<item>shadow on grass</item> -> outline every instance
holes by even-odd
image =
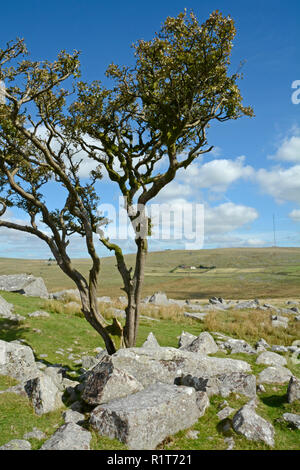
[[[286,405],[287,399],[286,393],[282,395],[273,395],[261,397],[261,401],[266,405],[270,407],[272,407],[279,408],[284,406],[285,403]]]
[[[27,327],[23,327],[20,323],[10,320],[6,319],[0,319],[0,339],[8,342],[19,339],[23,339],[24,331],[25,333],[28,329]]]

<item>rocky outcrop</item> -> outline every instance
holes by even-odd
[[[56,431],[52,437],[43,444],[40,450],[90,450],[90,443],[92,436],[90,432],[84,429],[78,425],[72,422],[62,425],[57,431]]]
[[[192,387],[200,391],[205,391],[209,397],[215,395],[221,395],[222,397],[226,397],[233,393],[241,394],[251,398],[256,396],[256,377],[253,375],[236,372],[226,374],[222,374],[211,377],[198,377],[190,375],[184,376],[175,380],[176,385],[183,385]]]
[[[123,398],[115,400],[97,407],[91,412],[90,422],[91,426],[101,435],[107,436],[111,438],[116,438],[127,445],[131,449],[139,450],[144,449],[153,449],[168,436],[176,433],[180,430],[188,428],[194,424],[198,419],[201,413],[198,408],[196,399],[197,395],[194,389],[187,387],[178,387],[175,385],[156,383],[144,390],[133,395]]]
[[[287,363],[286,359],[282,356],[276,353],[269,351],[265,351],[267,352],[262,352],[258,357],[256,361],[257,364],[263,364],[273,366],[283,366],[287,364]]]
[[[124,371],[131,375],[145,387],[157,382],[173,384],[175,379],[189,374],[199,377],[211,377],[222,374],[226,374],[234,372],[251,372],[251,367],[247,362],[233,359],[211,357],[203,354],[186,351],[170,347],[161,347],[156,349],[138,348],[119,349],[111,358],[115,367]]]
[[[293,375],[290,379],[287,391],[287,398],[289,403],[294,403],[295,401],[299,401],[300,403],[300,379],[294,376]]]
[[[275,383],[282,384],[289,382],[290,378],[291,378],[292,374],[290,370],[284,367],[280,366],[270,366],[262,371],[258,376],[258,383],[267,383],[271,384]]]
[[[32,275],[24,274],[15,274],[13,275],[4,275],[0,276],[0,290],[19,293],[28,296],[32,296],[44,298],[49,298],[49,295],[43,279],[40,277],[37,278]]]
[[[257,414],[256,415],[255,409],[256,405],[254,399],[247,403],[247,404],[237,411],[232,420],[232,425],[234,430],[239,434],[241,434],[245,437],[250,440],[259,441],[265,442],[268,446],[273,447],[274,445],[274,429],[272,425],[267,421]]]
[[[58,409],[63,406],[62,398],[62,394],[56,386],[51,378],[47,374],[27,381],[24,388],[28,396],[31,401],[34,408],[36,414],[41,415],[49,412]]]
[[[91,370],[85,383],[82,395],[82,399],[90,405],[96,405],[108,402],[137,392],[143,389],[143,386],[131,375],[125,371],[115,367],[113,360],[111,356],[106,356],[102,361]]]
[[[32,349],[28,346],[12,342],[7,342],[0,340],[0,374],[10,376],[20,380],[24,380],[28,378],[37,376],[39,371],[36,365]]]
[[[210,354],[216,353],[219,349],[212,336],[207,332],[202,332],[199,336],[194,339],[190,344],[180,347],[180,350],[190,351],[191,352],[205,354],[205,355]]]

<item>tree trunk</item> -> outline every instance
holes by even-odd
[[[104,341],[108,354],[112,355],[116,352],[116,348],[112,339],[104,326],[103,317],[99,314],[97,304],[97,299],[94,293],[89,290],[85,289],[80,285],[78,287],[80,294],[82,306],[82,310],[84,315],[86,319],[91,325],[101,336]]]
[[[136,344],[138,330],[141,295],[144,278],[144,270],[147,251],[147,239],[138,239],[136,242],[138,248],[136,258],[136,263],[134,275],[129,289],[124,288],[128,299],[128,304],[126,310],[126,321],[124,329],[124,341],[126,347],[134,347]]]

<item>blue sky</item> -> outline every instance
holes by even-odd
[[[213,125],[208,134],[209,143],[215,146],[214,152],[196,163],[193,168],[179,174],[175,181],[158,196],[157,202],[173,202],[179,205],[188,202],[204,203],[205,209],[205,237],[204,248],[235,246],[271,246],[273,242],[273,213],[275,217],[277,245],[282,246],[300,246],[300,104],[292,104],[292,83],[300,78],[300,52],[299,41],[300,19],[300,4],[298,0],[280,1],[193,1],[170,0],[145,2],[135,1],[56,1],[46,2],[29,0],[25,2],[16,0],[11,4],[7,2],[1,4],[0,48],[8,41],[17,37],[24,37],[32,58],[53,60],[61,49],[81,51],[81,67],[83,78],[88,81],[99,79],[105,81],[104,73],[109,63],[128,64],[133,61],[133,52],[130,45],[139,39],[151,39],[167,16],[175,16],[186,8],[193,11],[200,22],[205,21],[213,10],[218,9],[235,20],[237,31],[232,57],[232,68],[237,68],[241,59],[246,61],[243,70],[244,78],[240,83],[245,105],[254,106],[255,118],[243,118],[236,121]],[[30,237],[0,229],[0,256],[29,257],[47,257],[50,253],[42,244]],[[102,202],[117,204],[118,191],[111,183],[104,181],[98,186]],[[179,242],[156,241],[149,245],[151,249],[182,248]],[[71,256],[86,256],[81,240],[73,240]],[[55,204],[56,193],[51,189],[48,195],[50,203]],[[11,212],[9,217],[23,219],[21,212]],[[132,242],[124,243],[125,251],[132,251]],[[99,252],[104,255],[108,253],[99,244]]]

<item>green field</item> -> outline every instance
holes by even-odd
[[[143,296],[149,295],[156,291],[165,291],[170,298],[185,299],[206,299],[212,296],[218,296],[235,299],[254,298],[291,298],[300,296],[300,248],[227,248],[223,249],[184,251],[177,251],[149,252],[147,260]],[[43,277],[49,291],[52,292],[66,288],[74,288],[72,281],[66,276],[54,262],[50,263],[46,260],[32,260],[0,258],[0,274],[27,273]],[[108,295],[114,298],[124,294],[121,289],[122,285],[114,257],[106,257],[101,260],[101,273],[99,285],[99,295]],[[90,265],[89,259],[74,259],[72,264],[87,276]],[[190,266],[216,266],[215,270],[175,270],[178,266],[183,264]],[[134,255],[127,255],[126,259],[129,266],[134,263]]]

